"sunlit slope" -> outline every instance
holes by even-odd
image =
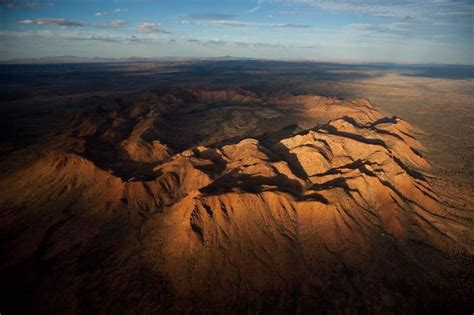
[[[425,148],[416,139],[416,130],[400,118],[383,116],[365,100],[348,101],[316,96],[259,96],[240,89],[217,91],[194,89],[176,89],[146,93],[130,105],[119,100],[77,115],[68,130],[58,137],[55,148],[17,173],[1,179],[2,235],[5,239],[0,269],[14,273],[29,270],[33,274],[25,283],[39,288],[31,297],[37,302],[58,294],[50,285],[64,287],[64,293],[76,302],[66,305],[61,301],[41,306],[46,310],[77,310],[94,300],[94,287],[104,291],[103,304],[90,306],[96,310],[119,307],[124,295],[132,291],[138,302],[132,307],[138,311],[152,311],[156,306],[177,311],[185,311],[197,306],[201,311],[237,307],[253,310],[315,308],[326,310],[358,309],[412,311],[426,308],[437,293],[442,280],[437,259],[456,253],[473,257],[472,221],[464,217],[436,192],[424,174],[430,164],[421,156]],[[101,262],[91,267],[96,256]],[[143,285],[156,279],[157,285]]]

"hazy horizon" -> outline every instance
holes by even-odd
[[[242,56],[223,55],[219,56],[187,56],[183,57],[173,56],[157,56],[143,57],[131,55],[129,56],[123,56],[111,57],[96,55],[46,55],[44,56],[26,58],[20,58],[0,59],[0,63],[17,63],[21,64],[21,61],[50,60],[52,64],[62,62],[62,58],[66,59],[67,58],[82,60],[87,64],[87,60],[104,60],[103,62],[113,61],[122,62],[127,62],[127,58],[131,60],[136,59],[147,61],[160,60],[160,61],[175,60],[189,61],[198,60],[217,60],[221,59],[234,60],[274,61],[277,62],[300,62],[323,63],[347,65],[383,65],[406,66],[459,66],[474,67],[474,64],[458,63],[428,62],[392,62],[388,60],[361,60],[313,58],[283,58],[273,57],[265,58]]]

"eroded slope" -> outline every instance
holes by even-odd
[[[447,285],[444,273],[452,255],[473,261],[472,218],[468,212],[455,209],[434,190],[423,173],[430,166],[420,153],[425,149],[415,138],[416,130],[398,117],[385,118],[365,100],[347,101],[315,96],[260,96],[239,89],[220,91],[193,89],[176,89],[147,93],[131,105],[118,101],[78,115],[69,130],[59,137],[56,147],[43,158],[1,181],[3,215],[2,232],[4,257],[0,269],[12,277],[27,272],[30,276],[17,284],[9,294],[15,296],[27,285],[35,288],[28,298],[31,305],[45,311],[132,310],[137,312],[172,311],[272,310],[288,311],[317,309],[324,311],[364,310],[397,312],[427,310],[439,303],[458,303],[439,293]],[[51,286],[59,287],[74,302],[63,304]]]

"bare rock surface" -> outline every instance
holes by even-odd
[[[116,101],[77,115],[70,127],[40,159],[0,180],[2,217],[1,230],[3,257],[0,262],[0,271],[16,284],[4,296],[35,287],[25,294],[25,310],[34,309],[40,313],[106,311],[149,313],[153,312],[288,311],[372,312],[409,313],[454,305],[459,301],[444,293],[447,276],[446,271],[455,258],[469,266],[474,253],[472,216],[436,190],[429,177],[429,164],[423,157],[424,146],[416,140],[417,130],[400,118],[383,116],[365,100],[350,101],[311,95],[259,96],[244,90],[207,90],[192,88],[148,92],[131,104]]]

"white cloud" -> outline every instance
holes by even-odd
[[[203,14],[193,14],[185,16],[185,18],[187,18],[195,20],[228,20],[233,18],[234,17],[233,15],[216,13],[205,13]]]
[[[21,20],[20,23],[23,24],[34,24],[35,22],[36,21],[29,19],[25,19],[27,20]]]
[[[315,49],[320,47],[316,45],[303,46],[295,44],[283,44],[279,43],[259,42],[238,41],[218,39],[219,40],[210,40],[192,39],[188,39],[187,42],[194,45],[204,46],[213,47],[211,46],[218,47],[236,48],[255,49],[275,48],[284,49]]]
[[[218,14],[194,14],[192,15],[188,15],[183,18],[188,18],[184,21],[194,20],[198,21],[202,23],[214,24],[228,27],[245,28],[309,28],[312,26],[308,24],[279,23],[275,23],[255,22],[246,21],[234,20],[232,15]]]
[[[22,20],[21,19],[20,24],[32,25],[30,24],[43,25],[51,25],[66,26],[70,27],[73,26],[77,26],[82,27],[80,26],[85,26],[85,24],[81,22],[73,21],[61,18],[57,19],[49,18],[42,18],[38,19],[28,19]]]
[[[128,12],[128,9],[124,8],[118,8],[114,9],[114,12],[117,13],[121,13]]]
[[[259,10],[260,8],[260,6],[255,6],[257,7],[254,7],[248,10],[247,13],[253,13]]]
[[[119,19],[120,20],[115,20],[111,21],[108,25],[111,27],[120,27],[126,25],[128,23],[127,20]]]
[[[158,23],[151,23],[143,22],[145,23],[141,23],[137,24],[137,28],[140,32],[149,33],[163,33],[167,34],[171,33],[167,31],[162,29],[160,24]]]
[[[412,31],[410,27],[410,23],[402,22],[395,22],[393,23],[380,24],[362,23],[353,23],[348,25],[348,29],[354,31],[362,33],[372,34],[379,33],[403,34]]]
[[[230,27],[245,28],[309,28],[312,26],[308,24],[303,24],[281,23],[272,23],[256,22],[252,22],[233,20],[210,20],[209,23],[214,24]]]
[[[466,16],[472,16],[474,8],[474,3],[470,0],[406,0],[402,1],[390,0],[369,1],[365,0],[259,0],[258,3],[263,4],[267,3],[282,4],[288,6],[310,6],[334,13],[347,12],[364,15],[401,19],[405,19],[409,18],[416,19],[421,19],[434,18],[440,16],[445,16],[456,15],[455,11]]]
[[[142,36],[128,36],[117,34],[110,34],[106,32],[94,33],[78,31],[65,31],[43,30],[38,31],[16,32],[6,32],[0,31],[0,37],[23,38],[37,38],[57,40],[80,41],[86,41],[112,43],[149,43],[158,42],[156,39]]]

